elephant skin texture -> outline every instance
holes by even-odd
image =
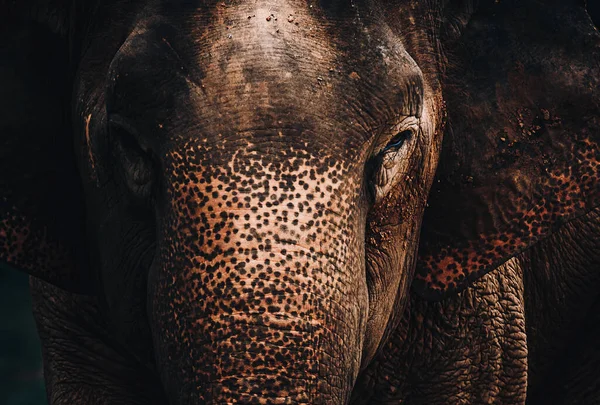
[[[594,339],[600,305],[600,38],[595,10],[575,1],[363,0],[173,0],[37,0],[26,3],[0,2],[0,86],[19,98],[0,94],[0,262],[30,274],[35,316],[42,343],[47,392],[50,404],[341,404],[600,404],[600,344]]]

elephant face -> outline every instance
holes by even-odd
[[[322,7],[292,1],[278,3],[275,9],[263,1],[184,12],[177,7],[147,11],[152,18],[140,17],[112,57],[105,75],[87,67],[94,54],[81,62],[76,115],[84,118],[81,170],[91,179],[84,186],[89,201],[102,203],[88,212],[89,229],[98,242],[95,252],[111,318],[138,343],[152,336],[156,362],[171,398],[183,391],[206,402],[292,398],[300,402],[345,403],[360,369],[373,356],[387,328],[397,321],[391,312],[405,298],[414,263],[421,217],[434,172],[439,139],[435,134],[439,111],[433,91],[396,33],[378,19],[357,20],[351,5]],[[144,294],[147,298],[148,328],[136,320],[143,319]]]
[[[116,1],[75,3],[68,13],[58,11],[66,2],[31,12],[39,19],[51,20],[52,37],[36,26],[10,29],[32,38],[26,47],[6,53],[21,75],[8,83],[20,94],[29,94],[31,108],[17,108],[4,98],[0,179],[0,260],[69,290],[99,296],[113,337],[143,364],[158,374],[171,403],[347,403],[356,380],[400,321],[409,287],[426,298],[439,299],[468,287],[469,283],[599,204],[599,185],[600,37],[581,5],[539,7],[536,1],[471,2],[347,1]],[[60,80],[29,84],[40,73],[18,52],[35,54]],[[55,99],[57,112],[40,107]],[[43,125],[31,115],[45,110]],[[61,112],[72,121],[65,126]]]

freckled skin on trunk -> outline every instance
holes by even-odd
[[[167,389],[174,400],[182,388],[188,397],[177,399],[178,403],[284,403],[343,404],[347,402],[360,365],[360,350],[365,332],[367,297],[364,275],[353,270],[365,265],[360,247],[361,235],[352,230],[360,219],[357,202],[344,196],[358,195],[343,189],[356,186],[348,179],[347,167],[339,163],[330,165],[301,151],[283,161],[238,149],[227,165],[195,169],[193,162],[203,160],[199,155],[209,153],[205,147],[190,143],[185,149],[170,153],[167,159],[169,176],[165,193],[167,204],[159,238],[162,247],[152,272],[151,321],[160,355],[157,360]],[[272,171],[271,166],[281,164],[279,171]],[[289,161],[297,161],[294,167],[288,166]]]

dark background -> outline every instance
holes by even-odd
[[[590,15],[594,21],[595,25],[600,28],[600,0],[587,0],[587,8]]]
[[[4,268],[0,264],[0,405],[47,405],[43,380],[40,344],[31,310],[31,300],[29,294],[28,275]]]

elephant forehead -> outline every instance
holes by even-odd
[[[273,7],[260,7],[231,11],[222,23],[206,34],[199,34],[198,47],[194,56],[195,64],[202,73],[200,84],[201,91],[195,92],[197,102],[201,108],[214,107],[218,109],[236,107],[240,120],[248,120],[248,127],[258,123],[256,111],[292,114],[292,120],[336,119],[336,126],[360,124],[363,131],[392,121],[400,115],[417,114],[421,107],[422,85],[420,70],[404,49],[399,39],[382,29],[360,24],[351,16],[331,22],[307,10],[284,5],[289,4],[283,1],[276,11]],[[352,123],[346,121],[350,116],[355,117]],[[253,110],[241,111],[248,105]]]
[[[178,124],[192,118],[198,132],[227,134],[249,132],[257,128],[307,128],[330,143],[332,133],[344,133],[343,147],[358,147],[379,131],[393,127],[402,116],[419,114],[422,108],[423,81],[420,69],[404,49],[400,39],[393,35],[384,23],[360,18],[353,14],[343,15],[333,19],[305,4],[301,7],[290,1],[274,2],[240,2],[235,6],[208,8],[199,7],[194,13],[167,13],[156,20],[148,22],[129,39],[113,66],[113,80],[121,82],[121,94],[138,94],[151,105],[160,99],[162,108],[171,107],[171,114],[158,123],[162,127],[173,121]],[[125,96],[127,106],[136,104]],[[177,97],[169,96],[177,88]]]

